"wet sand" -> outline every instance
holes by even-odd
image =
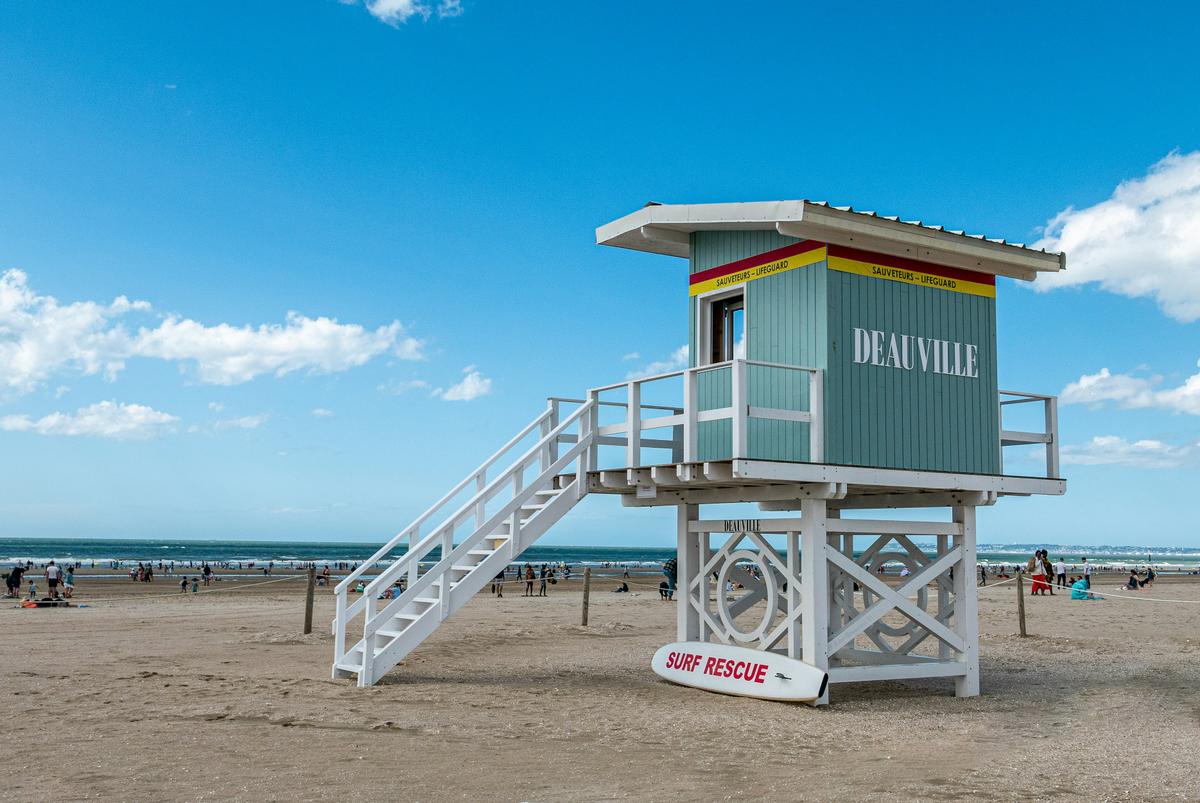
[[[630,595],[609,593],[614,580],[598,580],[592,592],[591,628],[579,627],[579,582],[552,586],[550,598],[522,598],[520,586],[509,580],[503,601],[483,593],[373,689],[330,680],[332,594],[318,588],[315,634],[302,636],[304,581],[298,579],[251,587],[262,575],[215,585],[216,594],[178,594],[178,581],[81,580],[76,600],[92,607],[24,611],[0,600],[5,721],[0,780],[6,799],[239,800],[631,800],[1022,799],[1161,800],[1200,799],[1200,605],[1124,600],[1073,603],[1063,595],[1027,600],[1030,638],[1017,637],[1013,586],[981,590],[982,697],[956,700],[949,681],[834,685],[831,706],[818,709],[709,694],[660,681],[647,666],[655,648],[674,638],[675,605],[661,602],[648,577]],[[1200,601],[1200,583],[1170,578],[1145,596]],[[1116,589],[1118,576],[1100,578],[1097,590]]]

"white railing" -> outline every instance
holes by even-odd
[[[513,560],[520,552],[521,507],[573,462],[578,462],[576,477],[586,477],[588,450],[593,432],[589,429],[591,404],[584,404],[560,422],[558,402],[551,401],[546,410],[435,504],[348,575],[335,587],[335,617],[333,621],[335,665],[345,657],[347,633],[353,620],[363,614],[364,670],[368,670],[371,657],[370,638],[385,620],[404,608],[440,577],[445,577],[440,590],[443,618],[448,615],[449,571],[454,561],[505,525]],[[407,550],[366,584],[363,593],[352,604],[347,600],[350,589],[406,540]],[[536,429],[540,432],[538,440],[492,479],[487,478],[490,470]],[[475,493],[422,537],[420,529],[444,510],[448,503],[473,484]],[[377,611],[378,596],[404,575],[408,575],[406,591]],[[488,516],[487,504],[507,490],[513,495],[495,512]],[[455,531],[472,521],[472,533],[455,546]],[[422,561],[431,557],[434,550],[440,550],[437,562],[420,573]],[[526,486],[525,473],[537,467],[538,479]],[[586,482],[573,482],[575,493],[586,493]],[[576,444],[560,456],[559,444],[568,442]],[[570,427],[577,426],[577,433],[566,434]]]
[[[1000,415],[1001,473],[1003,473],[1003,447],[1016,445],[1045,444],[1045,455],[1046,477],[1053,479],[1060,477],[1059,449],[1059,438],[1057,412],[1057,397],[1052,396],[1000,390],[999,395]],[[1039,402],[1043,405],[1044,421],[1044,429],[1040,432],[1009,430],[1004,427],[1003,413],[1006,406]]]
[[[593,429],[598,436],[592,445],[592,466],[598,465],[594,454],[600,445],[620,445],[625,447],[625,466],[631,468],[650,464],[641,456],[644,448],[671,449],[673,462],[697,462],[699,458],[699,434],[701,422],[731,420],[730,457],[736,459],[748,457],[748,420],[753,419],[778,420],[809,424],[809,462],[821,462],[824,456],[822,416],[823,402],[823,373],[820,369],[752,360],[736,359],[723,362],[635,379],[591,389],[587,399],[592,402]],[[753,368],[800,373],[808,379],[808,410],[767,407],[753,404],[748,372]],[[728,370],[730,382],[717,386],[722,391],[728,388],[729,405],[701,411],[699,400],[701,375]],[[682,405],[675,407],[641,403],[649,385],[682,377]],[[606,405],[626,408],[625,420],[615,424],[599,425],[600,409]],[[643,437],[643,432],[672,427],[671,439]],[[624,401],[602,400],[601,393],[624,392]],[[646,416],[644,410],[670,413]]]

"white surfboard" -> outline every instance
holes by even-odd
[[[664,679],[680,684],[719,693],[779,701],[810,702],[824,695],[828,680],[827,673],[801,661],[770,652],[716,643],[696,642],[674,642],[661,647],[652,658],[652,670]]]

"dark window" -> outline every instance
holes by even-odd
[[[740,295],[711,302],[710,306],[711,324],[710,362],[715,363],[745,357],[745,319],[744,296]]]

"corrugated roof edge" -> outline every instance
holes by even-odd
[[[1065,270],[1067,257],[1063,253],[1032,248],[1026,244],[949,229],[940,225],[927,225],[921,220],[905,220],[897,216],[881,215],[873,211],[860,211],[851,206],[836,206],[826,201],[794,200],[693,204],[663,204],[654,202],[596,228],[596,243],[686,257],[689,250],[687,232],[711,229],[735,229],[758,228],[773,224],[782,231],[781,227],[805,222],[804,209],[825,210],[851,218],[866,218],[889,224],[897,224],[903,229],[926,233],[933,238],[950,238],[943,242],[972,241],[1013,254],[1039,260],[1041,264],[1031,270]],[[1047,267],[1047,260],[1053,260],[1054,267]],[[1030,274],[1018,278],[1033,279]]]
[[[891,215],[881,215],[873,211],[856,210],[851,206],[836,206],[826,201],[816,201],[804,199],[800,202],[851,213],[919,227],[933,231],[942,232],[1001,245],[1018,248],[1035,253],[1042,253],[1061,256],[1062,252],[1043,249],[1035,249],[1023,243],[1011,242],[1003,238],[990,238],[982,234],[969,234],[962,230],[951,230],[939,225],[928,225],[919,220],[912,221],[902,220],[899,216]]]

